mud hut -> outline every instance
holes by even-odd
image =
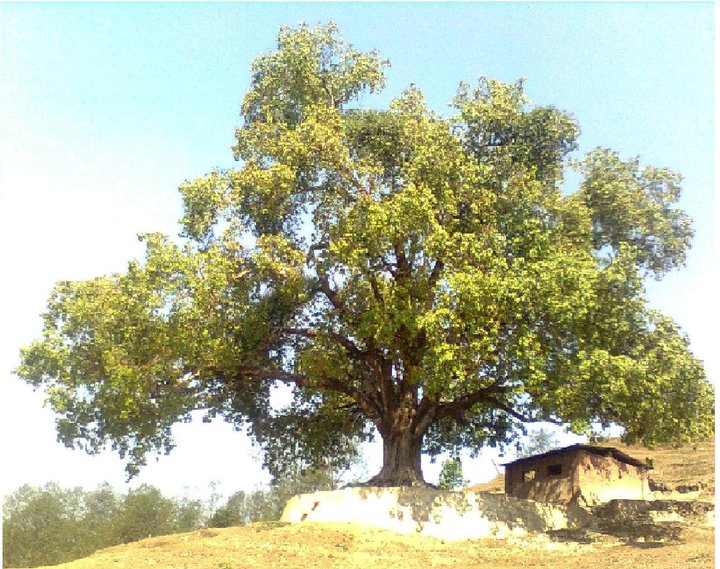
[[[577,503],[581,505],[595,505],[615,499],[652,499],[648,478],[648,465],[614,448],[577,444],[568,447],[521,459],[505,464],[505,494],[513,496],[542,502]]]

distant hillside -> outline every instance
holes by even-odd
[[[504,493],[505,478],[504,474],[500,474],[488,482],[484,483],[480,483],[472,485],[464,489],[466,491],[477,492],[481,492]]]
[[[625,445],[618,439],[610,439],[600,445],[617,447],[632,456],[641,460],[648,458],[652,459],[653,469],[650,474],[651,479],[672,488],[682,485],[691,485],[702,483],[705,487],[703,491],[703,497],[714,498],[715,484],[715,440],[701,442],[694,445],[675,448],[671,445],[659,445],[653,449],[648,449],[640,445]]]

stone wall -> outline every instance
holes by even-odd
[[[530,532],[538,532],[582,526],[587,520],[588,514],[580,509],[530,501],[497,494],[468,492],[448,492],[426,488],[397,487],[393,488],[362,487],[300,495],[289,500],[281,518],[285,522],[342,522],[366,524],[406,534],[420,534],[443,539],[456,540],[490,537],[501,538],[525,535]]]

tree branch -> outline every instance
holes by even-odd
[[[379,286],[377,281],[376,276],[371,270],[366,275],[370,282],[374,297],[376,301],[381,307],[385,307],[385,303],[379,288]]]
[[[344,394],[356,399],[357,393],[350,385],[335,378],[331,377],[310,378],[306,375],[287,372],[278,368],[273,369],[259,366],[243,366],[238,369],[238,376],[231,379],[243,380],[249,377],[259,380],[275,380],[296,385],[303,388],[336,391]]]
[[[496,399],[489,397],[492,395],[505,392],[507,388],[503,386],[497,381],[491,385],[460,397],[450,402],[439,404],[434,418],[441,419],[447,417],[456,415],[458,412],[467,410],[478,403],[485,401],[499,405]]]
[[[435,264],[430,275],[429,279],[429,283],[431,290],[432,290],[438,281],[444,267],[444,263],[442,260],[438,259]]]
[[[308,252],[306,258],[306,264],[309,265],[310,261],[314,258],[315,252],[323,249],[327,249],[329,243],[325,242],[318,242],[320,243],[315,243],[308,248]]]
[[[566,423],[554,419],[546,418],[535,418],[529,417],[494,399],[491,400],[497,408],[512,416],[525,423],[547,422],[558,426],[562,426]]]
[[[279,330],[283,333],[311,338],[315,338],[321,335],[325,335],[341,345],[352,355],[361,358],[365,358],[366,352],[362,350],[351,340],[340,334],[324,330],[320,331],[311,329],[296,328],[290,327],[284,327]]]
[[[329,284],[329,281],[326,274],[318,271],[318,279],[320,283],[320,291],[326,296],[328,300],[335,309],[342,315],[344,315],[346,311],[344,306],[341,304],[337,298],[337,292],[332,289]]]

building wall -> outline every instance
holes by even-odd
[[[643,500],[652,499],[652,494],[649,488],[648,475],[647,470],[633,465],[618,461],[612,458],[595,455],[590,453],[581,452],[577,464],[578,482],[581,496],[588,505],[595,505],[615,499],[628,499]]]
[[[577,450],[506,467],[505,482],[505,494],[541,502],[552,502],[567,503],[580,498],[586,505],[595,505],[615,499],[633,499],[642,500],[653,499],[649,487],[647,470],[617,460],[611,457],[601,456],[581,450]],[[552,474],[548,469],[560,467],[560,474]]]
[[[556,455],[506,467],[505,492],[509,495],[541,502],[570,502],[578,491],[577,465],[580,452],[574,451],[564,454]],[[561,469],[559,474],[552,473],[551,468],[557,469]]]

